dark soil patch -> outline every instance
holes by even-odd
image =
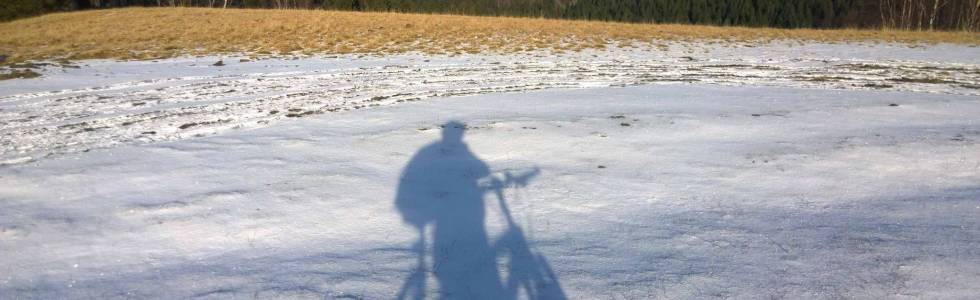
[[[892,88],[893,86],[894,85],[885,84],[869,83],[862,86],[864,86],[864,87],[880,89],[888,88]]]
[[[0,73],[0,80],[19,79],[23,79],[40,77],[42,75],[30,69],[26,69],[24,70],[13,70],[8,73]]]
[[[917,78],[902,77],[898,78],[892,78],[888,80],[895,82],[910,83],[940,84],[944,84],[955,83],[957,82],[932,77],[922,78]]]

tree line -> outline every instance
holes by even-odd
[[[52,11],[60,11],[131,6],[183,6],[235,8],[316,9],[426,13],[443,13],[477,15],[535,17],[630,22],[692,24],[792,28],[891,28],[909,30],[980,30],[980,0],[2,0],[0,4],[0,21]]]

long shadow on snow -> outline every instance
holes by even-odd
[[[475,156],[462,140],[465,124],[452,121],[443,125],[442,139],[420,149],[409,162],[401,174],[395,204],[404,221],[415,227],[419,237],[413,248],[417,256],[417,266],[397,294],[398,299],[425,299],[427,277],[430,272],[438,283],[438,299],[515,299],[522,294],[531,299],[565,299],[564,294],[556,277],[543,256],[532,252],[521,228],[513,221],[502,190],[508,186],[523,186],[539,173],[538,169],[514,176],[508,172],[501,178],[492,174],[488,165]],[[493,192],[508,223],[508,229],[496,242],[490,243],[485,226],[485,212],[484,194]],[[427,262],[426,230],[432,226],[431,267]],[[502,275],[498,270],[498,261],[506,257],[509,262]]]

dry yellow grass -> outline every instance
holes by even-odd
[[[447,54],[481,52],[506,52],[548,49],[558,51],[574,51],[589,48],[602,48],[608,43],[640,45],[650,43],[655,46],[665,40],[690,40],[705,39],[737,43],[783,39],[793,39],[829,42],[856,41],[874,41],[916,43],[944,42],[974,45],[980,44],[980,35],[966,32],[926,32],[859,30],[797,30],[677,25],[630,24],[601,22],[465,16],[287,10],[258,10],[187,8],[128,8],[52,14],[0,24],[0,53],[9,55],[8,63],[30,60],[60,58],[78,59],[91,58],[148,59],[190,54],[247,52],[261,54],[286,53],[362,53],[379,54],[412,51]]]

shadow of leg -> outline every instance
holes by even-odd
[[[426,271],[427,271],[425,259],[425,240],[424,229],[420,228],[419,231],[419,240],[413,247],[417,254],[417,265],[412,274],[408,277],[397,295],[396,299],[403,300],[407,299],[414,300],[419,300],[424,299],[426,286]]]

